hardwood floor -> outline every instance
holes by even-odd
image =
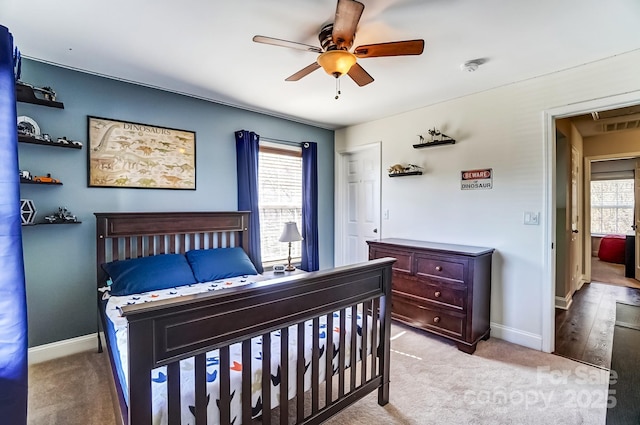
[[[620,301],[630,304],[640,305],[640,289],[610,285],[603,283],[593,282],[584,284],[582,288],[574,294],[572,304],[569,310],[556,309],[555,322],[556,326],[555,349],[554,353],[566,357],[601,367],[609,369],[611,364],[611,353],[615,321],[616,301]]]

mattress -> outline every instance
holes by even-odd
[[[111,296],[105,304],[105,309],[108,320],[106,331],[116,364],[116,370],[123,389],[128,388],[127,329],[127,320],[121,316],[121,308],[126,305],[135,304],[240,286],[263,280],[264,276],[245,276],[126,296]],[[164,425],[168,423],[167,414],[167,376],[166,367],[160,367],[153,370],[150,380],[152,391],[152,416],[154,425]],[[333,329],[327,329],[325,316],[320,317],[319,342],[320,357],[319,366],[319,381],[324,381],[326,373],[325,366],[326,343],[330,338],[334,344],[333,372],[339,369],[340,321],[340,312],[334,312]],[[233,396],[230,408],[232,423],[241,417],[241,389],[242,369],[248,366],[242,364],[241,344],[230,345],[230,371],[231,377],[230,392]],[[194,386],[194,364],[193,357],[180,361],[181,399],[181,413],[182,423],[193,423],[194,417],[189,407],[195,405]],[[218,377],[220,365],[218,350],[206,353],[207,393],[212,399],[207,408],[209,424],[219,424],[219,411],[218,406],[219,392]],[[251,340],[252,402],[252,410],[254,417],[260,415],[262,408],[261,391],[262,381],[262,337],[256,337]],[[281,343],[280,331],[271,332],[271,408],[278,406],[282,384],[280,379],[281,373],[279,364]],[[297,325],[289,328],[289,379],[287,390],[289,400],[296,396]],[[305,366],[311,363],[313,322],[308,320],[305,324]],[[345,367],[349,367],[351,349],[351,312],[349,308],[346,312],[346,328]],[[357,353],[361,353],[362,314],[358,313],[357,318],[358,335],[356,347]],[[304,378],[304,392],[311,388],[311,367],[307,367]],[[371,318],[367,316],[369,333],[366,353],[371,353]]]

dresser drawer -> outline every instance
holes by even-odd
[[[457,289],[450,287],[445,284],[435,284],[422,281],[418,279],[398,276],[394,276],[392,282],[392,290],[420,298],[440,305],[462,311],[465,310],[466,289]]]
[[[465,275],[465,262],[456,262],[439,259],[440,258],[416,256],[415,263],[416,261],[416,275],[420,276],[442,278],[457,280],[461,282],[464,281]]]
[[[440,311],[434,310],[415,304],[400,296],[392,295],[392,317],[411,325],[434,331],[459,338],[464,338],[465,315],[459,316],[452,314],[444,313]]]
[[[413,254],[411,253],[399,251],[383,249],[376,248],[376,249],[371,250],[370,259],[374,259],[378,258],[389,257],[396,258],[397,261],[392,265],[392,269],[394,273],[405,274],[411,274],[412,270]]]

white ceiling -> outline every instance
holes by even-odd
[[[335,80],[320,69],[297,82],[284,82],[285,78],[313,62],[317,54],[252,42],[253,35],[262,35],[319,46],[317,35],[323,24],[333,21],[337,0],[208,0],[107,0],[0,0],[0,24],[8,27],[23,56],[76,69],[211,100],[327,128],[338,128],[404,112],[450,99],[573,67],[640,48],[640,0],[362,0],[365,5],[354,45],[424,38],[426,51],[420,56],[358,59],[360,63],[376,80],[365,87],[359,87],[347,77],[341,79],[342,96],[335,101]],[[473,74],[459,69],[462,62],[479,58],[487,61]]]

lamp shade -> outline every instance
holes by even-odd
[[[352,66],[356,63],[356,56],[345,50],[329,50],[319,55],[317,62],[328,74],[338,78],[344,74],[348,73]]]
[[[279,239],[280,242],[291,242],[300,241],[303,239],[300,234],[298,230],[297,226],[295,222],[286,222],[284,225],[283,231]]]

